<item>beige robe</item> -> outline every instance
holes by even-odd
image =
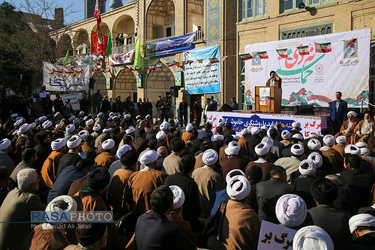
[[[371,122],[371,126],[372,132],[371,130],[370,134],[367,134],[361,137],[358,136],[358,133],[361,133],[362,127],[364,123],[364,120],[361,120],[354,129],[353,134],[351,137],[351,144],[354,144],[358,142],[368,142],[369,138],[373,136],[375,129],[375,122]]]
[[[226,249],[240,249],[255,250],[258,242],[260,230],[260,224],[259,219],[257,215],[250,205],[237,201],[229,200],[227,204],[224,217],[222,221],[222,225],[220,233],[220,241]],[[216,248],[215,246],[211,249],[220,249],[220,247]]]
[[[156,170],[152,169],[148,171],[135,172],[131,175],[128,181],[128,185],[132,194],[132,200],[125,200],[126,203],[133,203],[135,208],[132,210],[141,214],[151,209],[150,198],[152,191],[164,183],[164,181],[169,174]]]
[[[200,217],[207,218],[209,215],[209,203],[211,194],[215,191],[224,189],[225,187],[224,182],[221,176],[211,168],[205,165],[206,166],[193,170],[192,177],[197,184],[198,184],[201,213]]]

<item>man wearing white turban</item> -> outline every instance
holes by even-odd
[[[346,249],[361,249],[365,250],[368,249],[372,249],[375,245],[375,216],[368,214],[358,214],[351,217],[349,221],[349,227],[352,234],[355,238],[348,244]]]
[[[96,164],[106,168],[108,170],[112,163],[116,161],[117,159],[115,155],[115,141],[112,139],[107,139],[102,143],[102,147],[104,151],[95,158],[95,162]]]
[[[250,184],[246,177],[239,175],[231,177],[227,185],[226,190],[230,198],[227,202],[225,210],[222,216],[222,223],[218,235],[218,240],[217,244],[221,244],[221,248],[215,245],[209,246],[212,249],[220,249],[224,247],[227,249],[255,249],[258,241],[260,229],[260,222],[257,215],[250,205],[245,203],[244,199],[248,197],[250,193]]]
[[[184,140],[184,142],[191,140],[190,141],[197,139],[196,138],[196,137],[193,133],[193,129],[194,129],[193,125],[190,123],[186,126],[185,130],[187,131],[182,135],[182,140]]]
[[[344,170],[343,163],[344,163],[344,159],[342,155],[339,152],[332,148],[335,142],[335,140],[334,136],[330,135],[325,135],[323,139],[323,147],[319,148],[323,156],[327,157],[330,162],[332,166],[332,173],[338,173]]]
[[[41,176],[45,184],[51,189],[57,177],[57,172],[59,164],[61,159],[64,155],[64,151],[66,147],[66,140],[62,138],[58,139],[54,140],[56,141],[51,142],[51,147],[53,151],[50,154],[44,162],[41,171]]]
[[[345,136],[347,144],[348,143],[350,143],[351,137],[352,136],[354,132],[354,128],[358,125],[358,121],[355,120],[356,115],[357,115],[354,111],[350,111],[347,115],[348,119],[345,121],[343,123],[341,127],[339,132],[335,135],[335,139],[336,138],[341,135]]]
[[[66,247],[70,244],[67,238],[64,230],[65,226],[64,224],[56,224],[44,223],[34,227],[33,231],[24,241],[23,245],[21,249],[62,249]],[[44,211],[50,215],[54,212],[60,215],[64,212],[76,212],[77,208],[77,202],[71,197],[66,195],[62,195],[53,199],[48,205]]]
[[[278,199],[275,209],[277,218],[280,223],[285,226],[291,228],[297,228],[305,221],[307,213],[307,209],[305,201],[299,196],[294,194],[285,194]]]
[[[9,139],[6,138],[0,141],[0,159],[1,165],[6,167],[10,170],[8,171],[13,171],[15,167],[15,165],[13,159],[7,154],[10,154],[12,149],[11,142]]]
[[[126,198],[125,202],[129,204],[135,204],[133,210],[138,213],[141,214],[151,209],[150,198],[151,193],[158,187],[163,184],[165,179],[169,175],[161,171],[156,170],[157,164],[157,160],[158,156],[156,152],[152,150],[148,150],[150,151],[145,152],[140,159],[141,164],[145,165],[144,171],[136,172],[129,177],[128,184],[132,194],[131,196]]]
[[[226,175],[232,170],[235,169],[239,169],[243,171],[245,171],[246,163],[246,161],[238,156],[241,149],[240,145],[235,141],[231,141],[225,149],[225,153],[228,159],[224,161],[222,165],[222,175],[224,180],[226,179]]]
[[[209,215],[208,207],[209,207],[210,196],[214,191],[224,189],[224,182],[221,176],[213,169],[218,161],[218,155],[216,151],[212,149],[207,149],[203,154],[202,159],[205,165],[205,166],[195,169],[192,174],[192,178],[194,179],[198,186],[199,192],[200,190],[199,197],[201,210],[200,217],[207,218]]]
[[[294,143],[291,147],[291,155],[290,157],[286,157],[280,158],[273,164],[280,166],[281,166],[286,169],[287,178],[290,183],[291,179],[291,174],[296,171],[298,170],[300,162],[304,152],[304,148],[302,144],[296,143]]]
[[[270,179],[270,175],[271,169],[275,165],[268,160],[268,155],[270,148],[264,143],[259,143],[255,148],[256,155],[259,157],[256,161],[252,161],[248,163],[245,170],[246,176],[248,176],[249,177],[251,169],[256,165],[260,167],[262,171],[262,177],[261,181],[265,181]]]
[[[338,152],[344,157],[345,157],[345,146],[348,144],[345,136],[344,135],[340,135],[336,137],[336,144],[331,147],[336,150]]]
[[[301,175],[297,178],[293,180],[292,184],[294,187],[294,193],[300,196],[306,203],[308,209],[312,207],[317,206],[316,205],[310,191],[311,184],[317,179],[314,175],[316,170],[316,165],[313,160],[309,159],[306,159],[301,162],[299,166],[299,171],[298,171]]]
[[[125,203],[131,199],[127,198],[132,195],[128,185],[128,181],[131,175],[135,172],[136,168],[136,164],[138,159],[138,157],[135,151],[131,149],[131,147],[127,145],[123,145],[129,147],[127,151],[123,154],[119,161],[120,161],[121,167],[113,173],[113,177],[111,179],[108,189],[108,201],[113,208],[114,213],[124,215],[129,212],[130,212],[132,207],[132,203]]]
[[[321,228],[317,226],[307,226],[298,230],[293,239],[293,249],[304,250],[333,250],[334,246],[331,238],[326,231],[325,231]]]

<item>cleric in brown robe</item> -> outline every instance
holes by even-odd
[[[353,111],[351,111],[347,113],[348,120],[344,121],[341,127],[339,132],[335,135],[335,139],[336,138],[341,135],[344,135],[346,138],[346,145],[350,143],[350,139],[354,132],[354,128],[358,125],[358,121],[355,121],[355,118],[357,114]]]
[[[270,73],[270,77],[267,82],[266,85],[267,86],[277,86],[275,87],[281,88],[282,80],[275,71],[271,71]]]

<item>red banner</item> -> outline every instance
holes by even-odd
[[[91,38],[91,54],[94,55],[99,55],[102,49],[103,51],[104,56],[108,56],[108,36],[107,36],[100,34],[99,33],[99,38],[101,42],[101,44],[98,44],[98,36],[96,32],[92,31]],[[103,48],[100,48],[101,47]]]

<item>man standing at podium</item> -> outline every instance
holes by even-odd
[[[281,88],[282,79],[279,77],[275,71],[271,71],[270,73],[270,77],[267,82],[266,85],[267,86],[275,86],[279,88]]]

